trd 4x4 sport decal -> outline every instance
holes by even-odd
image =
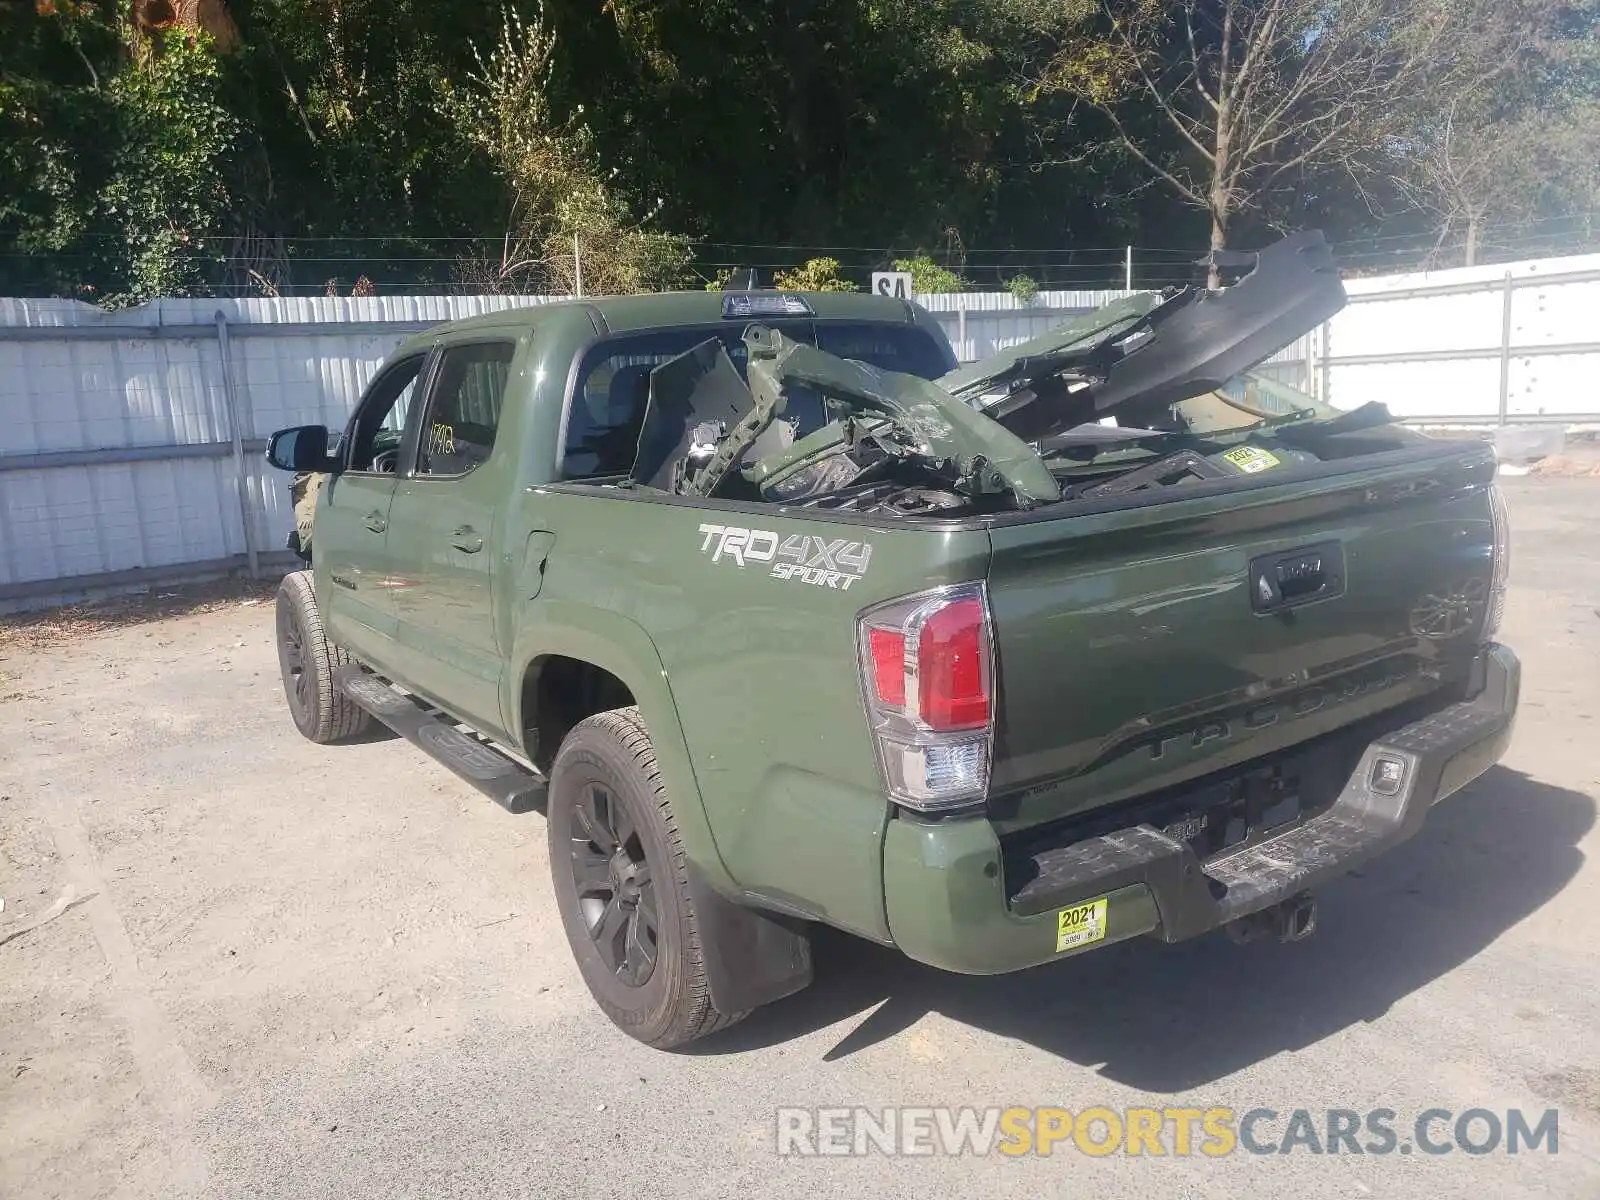
[[[798,581],[815,586],[846,590],[866,573],[873,547],[868,543],[795,534],[783,539],[774,531],[708,524],[700,524],[699,531],[703,536],[701,551],[711,556],[713,562],[731,561],[742,569],[750,565],[769,567],[770,576],[777,579]]]

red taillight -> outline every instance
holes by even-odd
[[[887,795],[896,803],[916,811],[948,813],[980,807],[986,800],[993,739],[992,648],[984,583],[959,584],[889,600],[864,610],[858,616],[857,645],[863,695]]]
[[[898,630],[869,628],[868,635],[873,675],[873,685],[877,699],[882,703],[899,707],[905,704],[904,634]]]
[[[919,716],[929,729],[942,732],[985,727],[989,723],[990,701],[986,676],[985,615],[982,603],[977,597],[967,597],[945,605],[928,617],[919,631],[917,660]],[[874,641],[875,664],[878,652]]]

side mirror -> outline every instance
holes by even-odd
[[[266,451],[266,458],[270,465],[281,470],[299,472],[329,472],[337,469],[338,463],[328,455],[329,431],[325,426],[307,425],[280,430],[270,436]]]

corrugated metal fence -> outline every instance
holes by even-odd
[[[341,425],[376,369],[401,338],[442,321],[497,309],[549,302],[545,297],[428,297],[165,300],[116,314],[66,300],[0,300],[0,507],[0,609],[52,603],[95,589],[257,566],[262,555],[278,555],[291,522],[284,477],[262,461],[265,437],[276,428],[305,423]]]
[[[0,610],[53,603],[93,591],[250,566],[279,554],[291,522],[284,477],[261,461],[265,436],[287,425],[318,422],[340,427],[381,361],[402,337],[441,321],[493,310],[552,302],[553,297],[413,297],[165,300],[115,314],[71,301],[0,299]],[[1352,304],[1330,324],[1277,355],[1271,369],[1279,378],[1345,406],[1377,398],[1407,420],[1444,422],[1575,421],[1600,417],[1600,344],[1591,314],[1600,310],[1600,255],[1350,283]],[[934,295],[918,299],[936,315],[964,362],[983,357],[1124,293],[1044,291],[1025,307],[1006,294]]]

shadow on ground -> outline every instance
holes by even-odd
[[[695,1047],[700,1054],[732,1053],[778,1043],[862,1013],[866,1016],[823,1057],[830,1062],[892,1036],[930,1012],[1027,1042],[1130,1086],[1159,1093],[1199,1087],[1284,1051],[1308,1046],[1350,1025],[1382,1016],[1393,1003],[1461,964],[1557,894],[1577,874],[1584,857],[1576,845],[1595,822],[1595,804],[1588,796],[1497,767],[1434,811],[1419,835],[1324,892],[1318,933],[1305,943],[1235,945],[1220,933],[1171,946],[1146,938],[1017,974],[985,978],[952,975],[916,964],[888,949],[826,930],[816,940],[817,980],[809,990],[754,1014],[742,1024]]]

